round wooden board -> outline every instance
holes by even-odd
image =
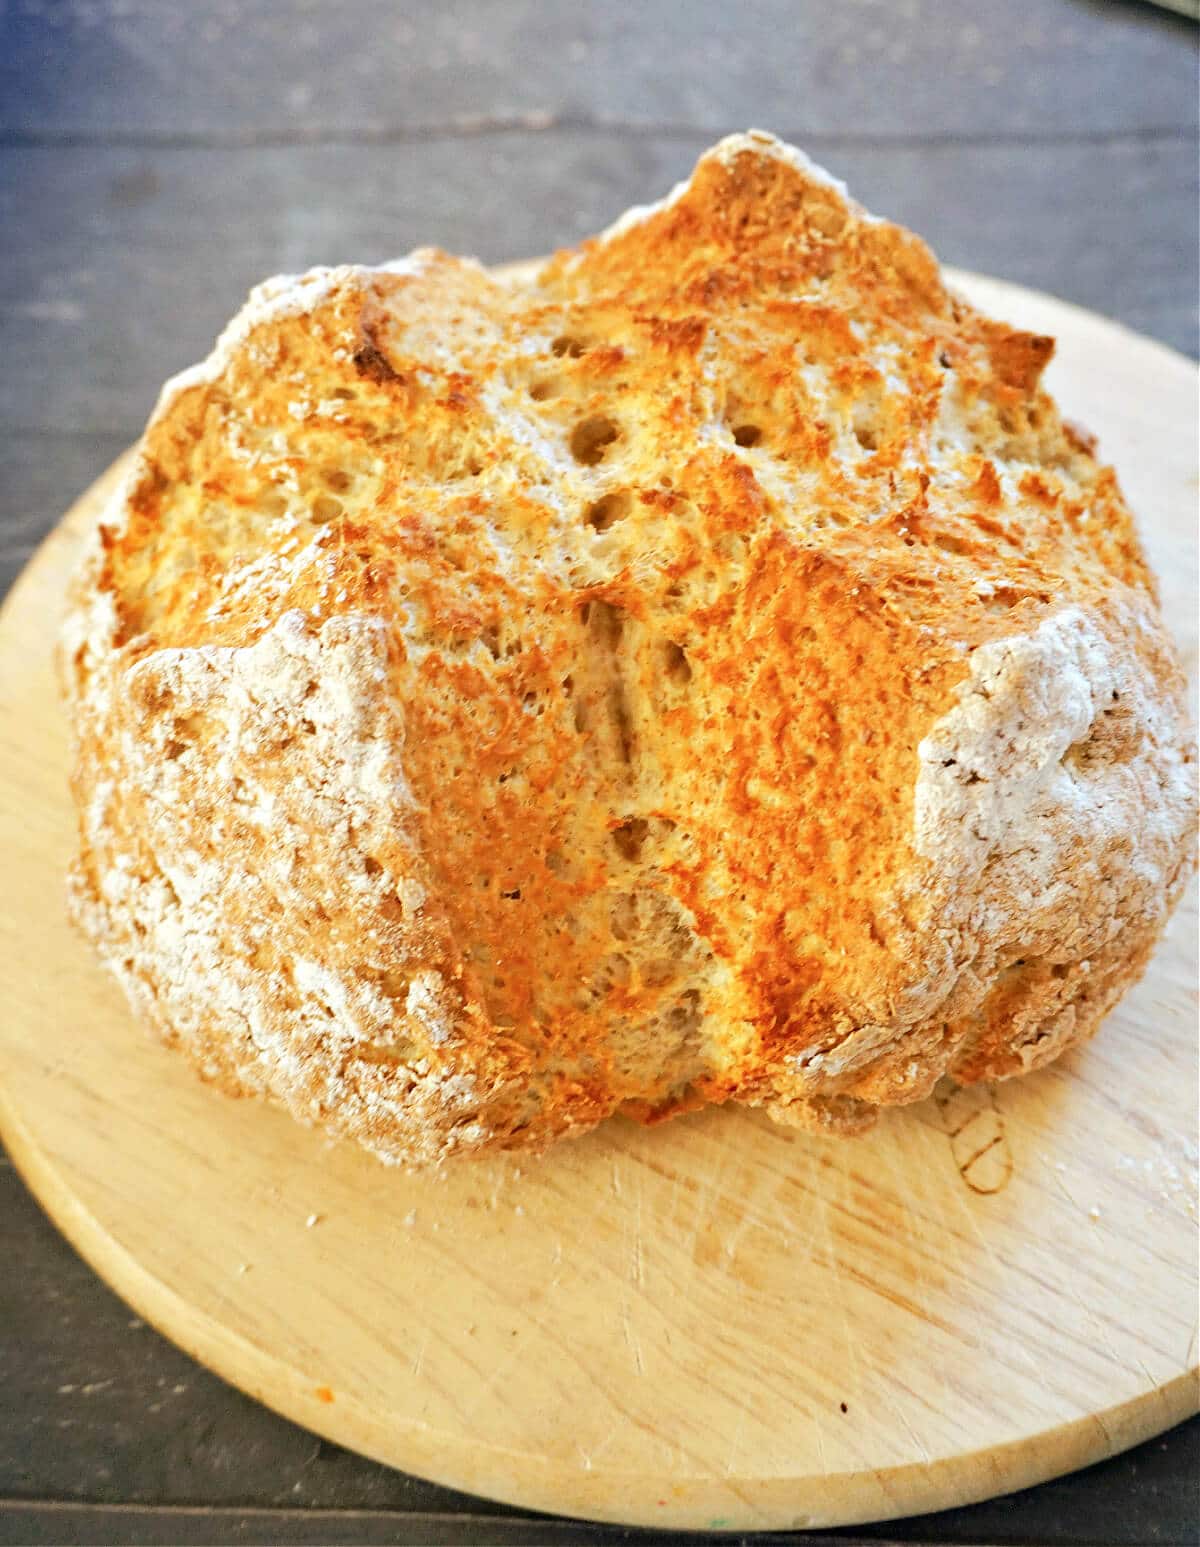
[[[142,1316],[235,1385],[318,1433],[403,1469],[523,1506],[613,1521],[692,1527],[826,1526],[937,1509],[1027,1485],[1112,1454],[1196,1410],[1196,1173],[1195,890],[1177,914],[1148,974],[1090,1046],[1036,1077],[890,1115],[866,1138],[838,1142],[787,1131],[746,1110],[713,1111],[648,1132],[618,1120],[536,1162],[501,1159],[411,1178],[302,1129],[268,1107],[221,1098],[143,1034],[63,917],[63,873],[72,842],[65,739],[51,665],[52,641],[76,541],[114,480],[111,469],[54,531],[18,583],[0,617],[0,954],[6,991],[0,1038],[0,1127],[24,1176],[65,1235]],[[1061,340],[1050,381],[1067,413],[1098,432],[1139,514],[1173,625],[1195,669],[1196,388],[1189,362],[1100,318],[997,282],[958,277],[984,308]]]

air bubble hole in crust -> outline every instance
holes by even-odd
[[[649,823],[644,818],[633,818],[620,825],[612,831],[613,841],[622,857],[632,863],[639,859],[642,847],[649,830]]]
[[[624,616],[620,608],[600,598],[585,604],[581,611],[581,620],[589,629],[600,649],[613,655],[619,647],[624,626]]]
[[[327,468],[323,472],[322,477],[326,487],[336,493],[345,493],[352,486],[352,477],[345,469],[336,466]]]
[[[341,501],[330,495],[319,495],[313,503],[311,514],[311,520],[316,524],[322,525],[331,522],[343,514],[343,507]]]
[[[691,680],[692,670],[685,651],[681,646],[671,640],[666,644],[664,652],[664,667],[666,675],[670,680],[681,683]]]
[[[610,916],[610,927],[615,938],[621,941],[628,941],[633,937],[637,926],[637,901],[631,894],[620,894],[614,899]]]
[[[571,453],[577,462],[586,466],[597,466],[604,458],[609,447],[618,437],[619,431],[617,426],[608,416],[596,415],[582,421],[576,425],[571,434],[569,442]]]
[[[198,741],[204,734],[204,721],[200,714],[177,718],[173,726],[173,734],[166,744],[163,755],[169,760],[175,760]]]
[[[587,351],[588,345],[585,341],[575,336],[567,335],[562,335],[553,340],[551,347],[553,354],[557,357],[579,358]]]
[[[665,957],[647,962],[642,968],[640,975],[642,985],[650,988],[663,987],[675,978],[678,970],[675,961]]]
[[[733,427],[732,431],[733,439],[738,446],[748,448],[757,445],[762,437],[762,429],[758,426],[747,422]]]
[[[632,502],[629,492],[623,490],[611,492],[589,505],[585,513],[586,523],[598,532],[604,532],[629,514]]]
[[[878,450],[884,426],[881,393],[877,390],[871,390],[868,395],[855,404],[852,413],[850,427],[860,449],[872,454]]]
[[[697,1029],[701,1021],[700,994],[696,989],[690,989],[682,995],[668,1017],[668,1022],[674,1030],[683,1035],[689,1034]]]

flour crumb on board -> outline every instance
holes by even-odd
[[[418,1216],[416,1209],[410,1209],[405,1215],[401,1222],[403,1226],[410,1228],[415,1225]]]
[[[306,1228],[311,1229],[315,1227],[322,1220],[323,1216],[319,1213],[313,1212],[308,1215],[305,1221]]]

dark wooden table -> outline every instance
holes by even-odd
[[[520,0],[307,3],[303,0],[0,0],[0,592],[76,493],[137,435],[163,378],[201,356],[254,280],[316,263],[384,259],[426,242],[500,261],[579,238],[681,177],[701,148],[727,130],[761,124],[805,146],[869,205],[922,231],[946,260],[1052,291],[1195,354],[1197,321],[1196,28],[1149,6],[1085,0],[812,0],[572,5]],[[651,1536],[528,1518],[379,1467],[306,1434],[227,1387],[146,1328],[74,1257],[0,1158],[0,1542],[597,1542]],[[1193,1421],[1123,1457],[1017,1497],[847,1534],[873,1541],[1115,1543],[1196,1541],[1200,1422]]]

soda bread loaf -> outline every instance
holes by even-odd
[[[983,317],[945,287],[930,251],[910,233],[871,217],[800,153],[757,132],[722,141],[667,199],[517,278],[429,249],[385,267],[317,270],[260,286],[204,364],[169,383],[76,579],[64,640],[80,839],[71,889],[75,916],[148,1024],[226,1091],[259,1093],[388,1159],[416,1164],[489,1147],[541,1147],[620,1111],[649,1122],[706,1103],[739,1100],[796,1123],[853,1130],[883,1106],[921,1100],[943,1074],[965,1083],[1035,1070],[1089,1034],[1142,970],[1189,869],[1193,768],[1178,665],[1117,479],[1038,386],[1053,343]]]

